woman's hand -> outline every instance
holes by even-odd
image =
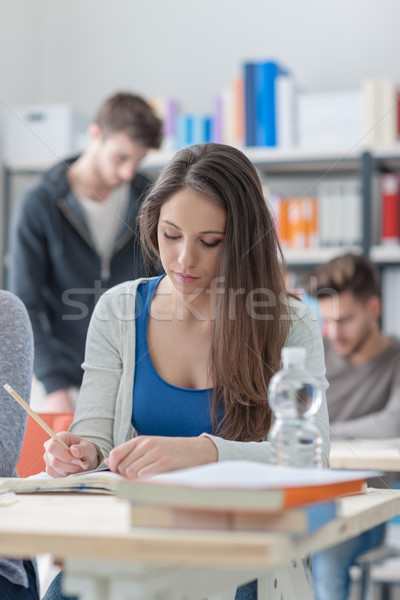
[[[105,461],[110,470],[129,478],[143,478],[153,474],[166,472],[218,461],[218,451],[211,439],[205,436],[201,437],[181,437],[139,436],[113,449]]]
[[[52,439],[44,443],[45,452],[44,457],[46,465],[46,472],[53,477],[61,477],[87,470],[95,469],[98,465],[98,459],[96,446],[91,442],[77,435],[67,432],[62,432],[57,434],[69,448],[69,452],[58,442]],[[80,466],[79,461],[83,462],[85,469]]]

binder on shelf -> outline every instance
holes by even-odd
[[[280,148],[293,148],[297,142],[297,133],[296,122],[297,118],[296,103],[296,94],[294,78],[290,73],[282,73],[277,76],[275,83],[276,104],[275,109],[276,139],[276,145]]]
[[[385,245],[400,244],[400,183],[398,174],[394,173],[382,173],[381,180],[381,195],[382,217],[382,222],[381,243]]]
[[[265,62],[257,63],[255,69],[255,79],[256,119],[256,145],[261,146],[273,147],[277,145],[276,126],[276,108],[277,104],[276,91],[276,81],[279,74],[288,74],[274,61],[267,61]]]
[[[245,100],[245,138],[246,146],[256,146],[256,107],[255,84],[255,75],[256,67],[255,63],[249,62],[244,63],[244,78]]]
[[[234,78],[232,85],[233,89],[233,114],[234,142],[236,146],[243,146],[245,143],[245,99],[244,76],[238,76]]]
[[[344,90],[346,91],[323,92],[299,92],[297,96],[297,115],[298,121],[297,125],[298,145],[304,148],[352,148],[362,144],[364,131],[363,124],[363,99],[362,92],[358,90]]]
[[[150,100],[150,103],[163,123],[163,139],[161,149],[163,151],[170,151],[175,150],[177,130],[177,119],[179,110],[177,101],[175,99],[166,97],[155,97]]]
[[[398,135],[398,92],[396,82],[390,78],[366,78],[362,83],[362,88],[364,107],[364,136],[366,145],[372,147],[382,145],[390,145],[396,142]]]

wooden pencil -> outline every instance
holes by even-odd
[[[32,417],[48,434],[54,440],[59,443],[69,452],[69,447],[65,443],[51,428],[22,398],[7,382],[3,387]],[[86,470],[84,463],[78,458],[79,465]]]

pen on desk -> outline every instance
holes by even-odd
[[[59,443],[69,452],[69,448],[65,443],[50,427],[22,398],[9,384],[4,384],[4,389],[26,410],[32,417],[55,441]],[[78,460],[79,464],[82,468],[86,470],[84,463],[80,460]]]

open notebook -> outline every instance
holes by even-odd
[[[336,471],[325,469],[303,469],[278,466],[249,461],[223,461],[154,476],[144,480],[129,480],[109,471],[98,471],[87,472],[63,478],[51,478],[44,473],[26,479],[10,478],[0,479],[0,490],[10,490],[17,493],[58,492],[106,493],[117,494],[134,502],[218,510],[254,510],[262,512],[278,512],[288,508],[306,503],[332,499],[344,494],[358,493],[363,490],[368,473],[364,471]]]
[[[100,470],[83,472],[75,475],[71,475],[67,477],[53,478],[44,472],[25,478],[0,478],[0,493],[4,490],[12,491],[15,493],[34,493],[43,492],[47,493],[54,492],[64,493],[69,492],[79,492],[103,494],[116,494],[119,482],[123,480],[123,476],[110,472],[108,469]]]

